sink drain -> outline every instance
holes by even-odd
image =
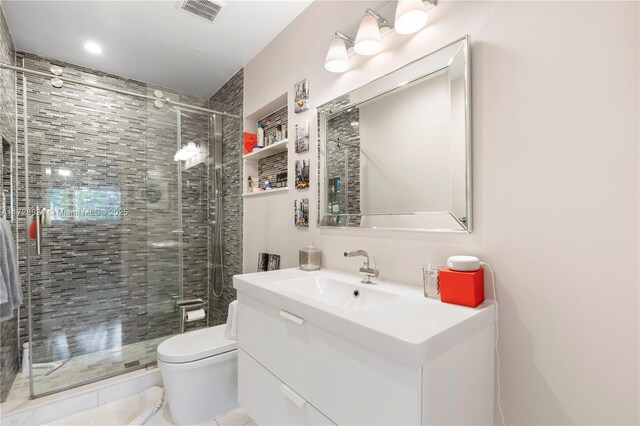
[[[353,295],[355,298],[359,297],[360,293],[358,289],[357,289],[353,291]]]

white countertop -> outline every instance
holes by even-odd
[[[373,285],[360,283],[361,275],[328,270],[308,272],[293,268],[284,270],[238,275],[234,277],[234,287],[240,292],[304,318],[314,324],[332,331],[337,334],[410,365],[421,365],[456,343],[491,325],[494,318],[494,307],[492,301],[486,301],[474,308],[443,303],[438,300],[424,298],[422,287],[393,282],[377,280]],[[352,294],[356,288],[361,292],[357,299]]]

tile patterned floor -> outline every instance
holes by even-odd
[[[200,424],[200,426],[256,426],[256,424],[242,408],[237,409]],[[174,425],[167,403],[165,402],[162,408],[147,424],[153,426],[165,426]]]
[[[34,391],[36,395],[42,394],[80,384],[96,381],[109,376],[134,370],[141,365],[156,363],[156,352],[158,344],[170,336],[166,336],[152,340],[128,345],[122,347],[80,356],[72,358],[58,369],[45,376],[52,368],[34,369]],[[29,376],[19,373],[16,378],[6,401],[29,398]],[[126,368],[127,363],[135,364]]]
[[[118,372],[123,372],[127,371],[123,364],[138,361],[142,364],[155,362],[157,345],[168,337],[138,343],[115,349],[73,358],[57,370],[44,377],[50,369],[38,369],[34,379],[34,388],[37,394],[56,390],[74,384],[90,381],[95,381],[102,377]],[[201,426],[257,426],[242,408],[238,408],[201,424]],[[29,377],[19,372],[6,402],[2,404],[2,408],[7,408],[13,404],[29,398]],[[166,400],[160,411],[147,423],[148,425],[163,426],[174,425]]]

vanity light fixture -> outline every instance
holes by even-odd
[[[437,3],[437,0],[415,0],[399,0],[397,5],[395,19],[394,27],[397,33],[405,35],[413,34],[425,27],[428,21],[428,16],[426,8],[424,4],[426,2],[432,4],[434,7]]]
[[[347,71],[350,67],[348,59],[347,45],[354,45],[354,40],[339,31],[336,31],[330,45],[325,61],[325,69],[330,72],[337,73],[341,73]]]
[[[354,44],[354,50],[359,54],[365,56],[370,56],[379,53],[382,49],[382,42],[380,30],[380,27],[384,27],[387,25],[387,21],[371,9],[367,9],[364,16],[361,21]]]
[[[325,69],[330,72],[341,73],[350,69],[348,48],[352,47],[357,54],[364,56],[373,56],[383,49],[382,36],[387,34],[390,30],[387,20],[376,12],[369,8],[361,20],[355,40],[337,30],[331,41],[325,61]],[[398,34],[413,34],[426,26],[428,19],[427,11],[428,5],[437,6],[437,0],[397,0],[394,28]]]

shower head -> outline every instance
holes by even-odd
[[[182,147],[176,152],[174,157],[174,161],[186,161],[199,154],[201,149],[193,142],[188,142],[188,144]]]

